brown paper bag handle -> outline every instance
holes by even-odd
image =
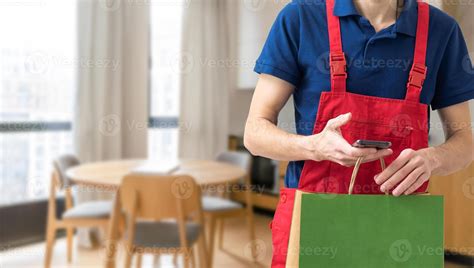
[[[363,157],[359,157],[354,167],[350,182],[348,194],[351,195],[353,191],[354,183],[355,185],[355,180],[356,178],[363,160]],[[382,171],[385,170],[386,166],[385,162],[383,158],[380,158],[379,160],[381,165]],[[388,195],[388,192],[385,192],[386,195]]]

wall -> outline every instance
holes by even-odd
[[[253,72],[254,62],[259,55],[272,25],[279,12],[289,1],[262,0],[264,1],[238,1],[234,7],[238,14],[236,21],[238,27],[234,29],[238,34],[235,50],[237,51],[237,58],[240,62],[237,75],[236,88],[230,92],[230,100],[229,131],[231,135],[243,136],[245,121],[247,116],[258,75]],[[280,115],[279,121],[289,123],[294,122],[292,101],[289,101]]]

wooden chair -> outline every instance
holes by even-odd
[[[68,262],[72,262],[72,252],[74,229],[78,227],[101,227],[105,229],[107,226],[112,208],[112,202],[108,201],[95,201],[87,202],[74,206],[71,188],[73,184],[66,175],[66,170],[80,164],[79,160],[75,156],[69,155],[64,155],[53,161],[54,169],[52,175],[50,187],[50,194],[48,204],[47,226],[46,235],[45,267],[50,268],[57,229],[65,229],[67,234],[67,258]],[[63,189],[65,193],[65,212],[58,219],[56,215],[56,192]]]
[[[119,191],[121,205],[126,217],[126,237],[125,242],[126,252],[125,267],[130,267],[133,255],[137,253],[137,267],[141,265],[142,254],[150,253],[156,256],[164,252],[184,255],[184,266],[189,267],[191,263],[196,268],[193,245],[197,245],[199,252],[200,267],[207,267],[206,249],[201,201],[201,190],[192,177],[186,176],[161,176],[132,174],[125,177]]]
[[[216,223],[218,223],[219,239],[219,249],[223,249],[224,225],[225,219],[233,217],[246,217],[253,258],[256,259],[255,246],[254,248],[255,236],[253,214],[253,206],[252,195],[249,172],[250,172],[251,160],[250,154],[243,152],[224,152],[217,156],[216,160],[238,166],[246,170],[247,174],[243,180],[241,189],[245,192],[246,206],[244,206],[240,203],[230,200],[227,192],[222,196],[207,196],[203,197],[203,208],[209,230],[209,258],[212,264],[216,227]]]

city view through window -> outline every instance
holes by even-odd
[[[51,160],[60,153],[70,152],[72,148],[72,140],[70,128],[73,112],[73,103],[75,92],[75,80],[77,68],[76,47],[76,5],[71,1],[58,1],[50,0],[15,4],[12,0],[0,6],[0,77],[0,122],[2,126],[0,134],[0,187],[2,191],[0,198],[0,204],[21,202],[43,197],[47,195],[51,169]],[[56,130],[47,130],[52,126],[56,126]]]

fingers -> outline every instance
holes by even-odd
[[[399,157],[384,171],[378,175],[375,176],[375,180],[377,184],[381,185],[380,190],[383,192],[387,192],[393,188],[392,194],[395,196],[399,196],[403,194],[407,195],[412,193],[422,186],[424,182],[428,180],[431,172],[426,163],[426,159],[419,153],[411,149],[407,149],[402,151]]]
[[[426,182],[429,178],[430,175],[428,173],[424,173],[420,176],[419,176],[415,183],[412,184],[404,193],[405,195],[409,195],[416,191],[416,190],[422,186],[424,182]]]
[[[402,167],[398,170],[387,180],[381,185],[380,190],[383,192],[387,192],[391,190],[392,189],[403,180],[409,176],[409,174],[413,172],[417,167],[414,163],[409,161],[409,162]]]
[[[395,196],[399,196],[406,192],[418,179],[423,173],[424,172],[422,168],[417,168],[411,172],[392,192],[393,195]]]
[[[394,152],[393,151],[389,149],[385,149],[383,150],[375,150],[375,153],[354,153],[358,156],[354,156],[354,154],[350,155],[346,154],[342,152],[338,152],[334,154],[333,161],[342,165],[348,167],[354,166],[359,157],[363,157],[363,163],[366,163],[374,161],[392,154]]]
[[[353,166],[359,157],[366,157],[377,153],[377,150],[372,148],[358,148],[352,147],[342,136],[338,136],[334,145],[335,150],[330,156],[332,161],[347,167]]]
[[[373,154],[377,153],[377,149],[373,148],[357,148],[352,146],[344,140],[345,141],[341,143],[339,148],[337,150],[343,153],[349,157],[353,158],[366,157]]]
[[[403,151],[402,151],[396,160],[392,162],[392,164],[379,174],[374,177],[375,181],[378,185],[382,185],[384,183],[390,178],[398,171],[405,166],[405,165],[410,159],[413,153],[413,149],[407,149]],[[389,185],[385,185],[385,187],[391,186]],[[406,174],[407,175],[410,173]]]
[[[330,129],[335,130],[348,123],[350,120],[352,116],[351,112],[346,114],[343,114],[331,119],[327,122],[326,128]]]
[[[365,162],[370,162],[378,159],[392,154],[394,152],[390,149],[378,150],[374,148],[358,148],[351,146],[341,135],[334,144],[336,151],[331,156],[331,160],[342,165],[347,167],[354,166],[358,158],[363,157]]]

